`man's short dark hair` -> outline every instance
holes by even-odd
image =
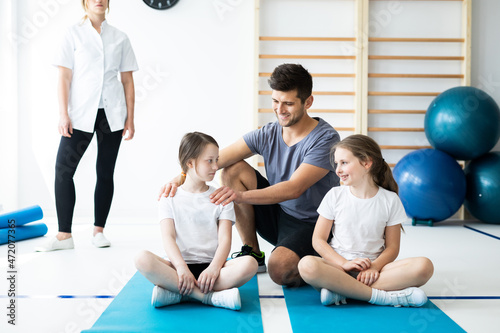
[[[312,85],[313,87],[312,77],[308,71],[300,64],[283,64],[275,68],[268,81],[270,87],[274,90],[286,92],[296,89],[297,91],[297,96],[303,104],[308,97],[312,95]]]

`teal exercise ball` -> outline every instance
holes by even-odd
[[[457,161],[447,154],[438,150],[432,149],[421,149],[412,152],[404,156],[396,165],[393,171],[393,175],[399,187],[399,195],[408,216],[417,220],[437,222],[447,219],[457,212],[463,203],[466,195],[466,182],[464,173]]]
[[[457,160],[472,160],[490,151],[496,144],[500,137],[500,109],[492,97],[480,89],[468,86],[459,86],[445,91],[436,97],[431,103],[425,116],[424,125],[426,136],[432,147],[447,153]]]
[[[464,205],[474,217],[484,222],[494,224],[500,224],[500,152],[490,152],[468,163],[465,169],[466,180],[467,184],[467,191]]]

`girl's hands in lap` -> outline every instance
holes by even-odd
[[[357,279],[359,281],[368,286],[370,286],[377,281],[380,275],[380,273],[375,269],[368,269],[363,271],[362,271],[358,274]]]
[[[183,270],[185,269],[179,269],[178,271],[177,269],[178,279],[178,285],[179,293],[182,295],[190,295],[193,290],[196,281],[194,276],[189,269]]]
[[[220,270],[213,268],[209,266],[201,273],[198,279],[197,284],[198,288],[205,294],[213,290],[214,285],[219,276]]]
[[[367,258],[355,258],[355,259],[348,261],[342,265],[342,267],[346,272],[353,271],[358,271],[360,272],[369,269],[371,266],[371,260]]]

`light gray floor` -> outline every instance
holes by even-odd
[[[48,253],[35,253],[32,249],[46,239],[40,238],[18,242],[16,262],[17,270],[17,290],[16,327],[7,324],[7,291],[9,287],[7,279],[7,245],[0,246],[0,270],[4,272],[0,281],[0,332],[46,332],[50,333],[77,332],[91,327],[113,298],[95,298],[96,295],[115,296],[135,272],[133,257],[140,249],[147,249],[158,254],[163,254],[158,225],[153,221],[127,221],[110,219],[105,233],[114,245],[105,249],[97,249],[91,243],[92,226],[83,220],[76,220],[74,227],[75,249]],[[500,326],[500,247],[500,240],[464,227],[463,220],[437,223],[434,227],[405,225],[406,232],[402,237],[401,258],[413,256],[428,256],[435,264],[435,275],[423,288],[430,297],[443,297],[447,299],[431,300],[467,332],[489,332],[498,330]],[[265,333],[292,332],[284,298],[260,298]],[[259,274],[258,278],[260,295],[283,295],[282,288],[274,284],[267,274]],[[500,238],[500,225],[490,225],[474,222],[464,222],[469,226]],[[57,229],[55,218],[43,220],[49,227],[49,235],[54,235]],[[418,327],[418,331],[424,331],[432,326],[432,318],[426,318]],[[233,227],[233,250],[238,250],[242,243]],[[273,247],[262,240],[262,248],[268,255]],[[496,296],[498,299],[476,299],[484,296]],[[75,298],[59,298],[60,295],[71,295]]]

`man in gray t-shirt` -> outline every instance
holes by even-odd
[[[272,104],[277,120],[249,133],[219,153],[218,168],[223,169],[222,176],[223,186],[212,193],[211,199],[214,204],[226,204],[235,201],[236,227],[245,246],[234,256],[250,255],[256,259],[259,264],[259,272],[266,272],[265,254],[260,250],[256,233],[275,246],[268,260],[269,275],[274,282],[281,285],[296,286],[304,283],[299,274],[297,266],[302,257],[316,254],[312,245],[312,237],[315,223],[318,217],[317,209],[326,193],[334,186],[338,185],[339,181],[330,162],[330,148],[340,140],[338,133],[325,120],[310,117],[307,112],[313,103],[312,88],[312,77],[301,65],[291,64],[284,64],[277,67],[270,76],[269,83],[272,89]],[[256,154],[264,156],[267,179],[247,163],[245,159]],[[161,189],[161,196],[174,195],[180,183],[180,175]]]
[[[317,209],[325,194],[334,186],[339,184],[338,178],[335,174],[329,158],[331,147],[339,141],[339,135],[325,120],[310,117],[307,112],[313,103],[312,88],[312,77],[301,65],[291,64],[282,64],[275,69],[269,80],[272,90],[272,104],[277,120],[249,133],[220,152],[218,166],[223,169],[222,180],[225,186],[212,193],[212,202],[218,204],[230,201],[235,201],[236,225],[244,246],[237,255],[252,255],[259,263],[259,271],[266,271],[264,254],[259,248],[256,232],[276,247],[271,254],[268,261],[268,272],[273,281],[281,285],[297,286],[303,283],[297,268],[298,262],[304,256],[316,253],[312,247],[312,233],[318,216]],[[256,154],[262,155],[264,159],[267,179],[243,160]]]
[[[323,198],[332,187],[338,185],[339,181],[328,158],[332,144],[338,141],[338,133],[326,122],[320,118],[312,118],[318,122],[316,126],[304,139],[292,146],[288,146],[282,138],[282,127],[278,122],[270,123],[257,130],[244,135],[243,139],[252,152],[263,156],[267,180],[272,185],[290,180],[298,168],[305,163],[331,171],[306,190],[297,198],[284,201],[279,203],[284,212],[302,221],[315,224],[318,217],[317,209]]]

